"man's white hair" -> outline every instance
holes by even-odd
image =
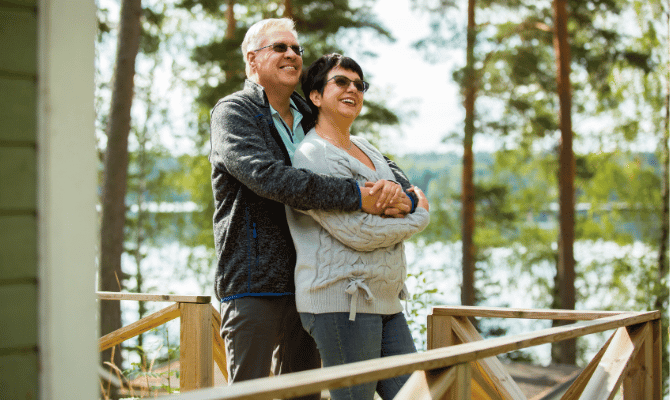
[[[294,21],[288,18],[273,18],[271,19],[264,19],[252,25],[247,31],[241,46],[242,53],[245,63],[245,69],[247,77],[249,77],[251,72],[249,63],[247,57],[247,53],[262,47],[265,36],[271,32],[283,31],[287,31],[293,34],[298,40],[298,35],[296,30]]]

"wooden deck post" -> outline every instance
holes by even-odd
[[[652,382],[653,387],[651,400],[661,400],[662,396],[662,353],[662,334],[663,336],[661,319],[658,319],[651,322],[652,334],[651,333],[652,345],[652,358],[650,368],[651,368]]]
[[[209,303],[180,303],[181,319],[180,342],[180,392],[184,392],[213,386],[213,354],[212,308]]]
[[[456,344],[452,329],[452,321],[453,317],[449,316],[431,314],[427,316],[427,349],[430,350],[438,348],[450,346]]]
[[[624,379],[623,384],[623,397],[625,400],[634,399],[641,399],[660,400],[660,385],[661,387],[660,375],[656,376],[655,371],[661,372],[661,365],[655,366],[655,354],[660,354],[655,347],[654,339],[656,330],[653,322],[647,322],[646,333],[639,349],[635,357],[631,359],[629,370]]]
[[[455,383],[455,395],[454,400],[471,400],[471,368],[470,363],[465,363],[459,364],[454,366],[456,374]]]

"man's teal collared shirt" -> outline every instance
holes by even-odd
[[[278,131],[282,139],[291,159],[292,159],[296,149],[305,136],[301,123],[303,116],[298,110],[292,99],[290,101],[290,109],[293,116],[293,126],[291,130],[286,123],[271,105],[270,108],[274,124]]]

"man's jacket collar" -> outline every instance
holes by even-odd
[[[251,100],[259,106],[265,107],[269,107],[269,102],[266,95],[263,87],[259,84],[255,82],[248,79],[245,79],[243,91]]]

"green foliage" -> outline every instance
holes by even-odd
[[[123,371],[123,376],[128,383],[129,393],[132,398],[141,398],[154,397],[162,393],[166,393],[171,394],[179,392],[179,369],[170,369],[170,363],[175,360],[179,359],[179,347],[170,344],[166,325],[163,325],[162,331],[163,337],[162,341],[158,343],[156,348],[146,348],[142,346],[136,346],[133,348],[140,355],[140,359],[134,362],[130,362],[130,367]],[[138,389],[132,386],[130,382],[142,382],[147,389],[139,388],[139,394],[134,392]],[[155,328],[150,331],[156,334],[159,328]],[[154,354],[151,359],[148,358],[150,354]],[[165,378],[168,383],[162,383]],[[161,368],[164,364],[168,368]],[[157,380],[160,384],[155,384]]]
[[[426,312],[431,306],[435,305],[434,296],[438,291],[432,284],[428,282],[425,271],[420,270],[415,273],[409,272],[407,278],[408,282],[413,280],[415,284],[415,288],[412,292],[407,300],[407,321],[409,326],[414,328],[413,332],[416,346],[418,350],[426,350],[427,346],[426,337],[427,339],[427,326],[423,321]]]
[[[616,151],[582,155],[576,160],[579,167],[576,182],[578,207],[576,229],[580,254],[587,254],[591,243],[600,248],[606,245],[630,250],[624,255],[607,255],[600,258],[577,260],[577,291],[579,308],[633,310],[652,309],[657,295],[666,283],[659,282],[653,253],[660,228],[660,171],[654,154]],[[495,297],[521,289],[516,282],[528,279],[530,289],[524,294],[530,307],[551,308],[554,283],[553,269],[557,258],[556,238],[557,232],[555,203],[557,198],[555,169],[556,157],[553,153],[536,154],[526,149],[499,151],[493,158],[478,157],[476,174],[483,183],[478,188],[476,244],[478,249],[476,282],[480,292]],[[431,199],[431,225],[414,241],[420,247],[435,241],[447,242],[458,241],[460,232],[459,205],[459,157],[451,155],[425,154],[402,157],[397,160],[414,182],[421,181]],[[439,286],[438,281],[424,281],[425,286],[421,286],[421,274],[414,273],[410,278],[417,280],[417,309],[431,302],[433,297],[421,295]],[[490,273],[501,264],[509,268],[514,279],[509,281],[497,279]],[[579,343],[582,358],[591,353],[593,347],[589,342]],[[493,336],[496,329],[506,329],[491,322],[485,335]],[[494,250],[505,248],[510,251],[504,259]],[[481,304],[489,304],[490,298],[480,298]],[[643,252],[639,251],[640,246],[647,246]],[[415,317],[412,324],[420,323]]]
[[[211,170],[211,165],[206,157],[200,156],[183,155],[178,158],[181,168],[182,174],[173,181],[173,185],[189,194],[191,201],[201,206],[192,216],[192,223],[199,228],[194,235],[185,238],[185,244],[191,247],[202,246],[213,248],[214,244],[212,231],[214,208],[213,198],[210,180]]]
[[[596,240],[600,238],[615,241],[623,244],[638,240],[651,244],[658,242],[660,230],[658,215],[661,206],[660,189],[660,173],[650,162],[656,163],[656,159],[648,160],[645,154],[634,154],[618,152],[588,156],[587,168],[594,172],[590,179],[580,180],[580,190],[589,207],[580,221],[585,228],[579,232],[580,237]]]
[[[363,49],[362,53],[373,56],[372,52],[367,50],[361,39],[361,32],[370,32],[378,38],[392,40],[390,33],[378,22],[370,11],[371,1],[358,2],[356,7],[347,0],[318,1],[292,0],[293,16],[301,44],[306,50],[302,60],[305,68],[322,55],[334,52],[347,54],[347,48]],[[208,43],[195,47],[191,58],[200,66],[201,77],[197,99],[198,108],[211,109],[219,99],[242,88],[246,76],[243,58],[240,47],[248,27],[262,18],[283,17],[285,10],[282,1],[255,2],[237,1],[242,7],[236,8],[236,27],[234,36],[229,38],[215,37]],[[395,113],[387,108],[381,100],[366,99],[366,104],[353,129],[370,137],[373,141],[378,139],[379,128],[384,125],[394,125],[398,123],[398,118]],[[213,17],[221,18],[226,7],[224,1],[198,0],[182,1],[181,5],[196,15],[203,12]],[[208,124],[209,114],[201,113],[200,134],[203,138],[209,134]],[[349,44],[345,48],[340,43]]]

